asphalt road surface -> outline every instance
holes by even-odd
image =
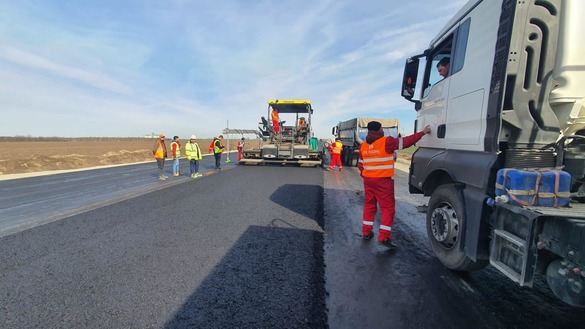
[[[568,306],[557,300],[541,281],[533,290],[519,287],[490,267],[482,271],[463,275],[444,269],[432,254],[426,240],[424,214],[418,213],[416,207],[427,202],[426,198],[408,193],[405,172],[396,172],[397,205],[395,235],[399,249],[392,253],[374,241],[364,241],[359,238],[363,197],[354,192],[361,188],[361,179],[354,168],[331,172],[316,168],[224,165],[221,172],[213,171],[210,157],[205,157],[202,167],[207,173],[203,178],[171,177],[164,182],[157,181],[155,164],[128,166],[0,182],[0,328],[477,328],[580,328],[585,322],[585,310]]]

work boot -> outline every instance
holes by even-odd
[[[202,177],[203,175],[199,173],[196,173],[196,177]]]
[[[386,239],[378,242],[382,245],[392,250],[396,249],[398,247],[390,240],[392,239],[388,238]]]
[[[167,178],[165,176],[161,175],[159,176],[159,180],[164,180]]]
[[[339,171],[343,171],[343,170],[340,166]]]
[[[362,239],[365,240],[370,240],[374,235],[373,231],[372,233],[371,231],[370,233],[366,235],[362,235]]]
[[[191,178],[196,178],[197,176],[197,174],[196,173],[192,173],[191,176]]]
[[[175,177],[177,177],[181,174],[177,173],[173,173],[174,178]]]

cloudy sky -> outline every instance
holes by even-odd
[[[131,137],[154,133],[184,136],[196,134],[202,138],[218,135],[224,127],[256,130],[261,116],[267,116],[267,99],[309,99],[314,107],[313,126],[317,137],[330,139],[331,129],[337,122],[356,117],[389,117],[401,119],[402,133],[412,133],[415,114],[412,104],[398,94],[405,58],[421,52],[444,24],[453,16],[467,0],[450,0],[437,5],[435,0],[331,0],[317,1],[293,0],[157,0],[19,0],[0,2],[0,136]]]

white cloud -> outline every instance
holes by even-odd
[[[36,69],[60,77],[75,80],[103,90],[117,93],[130,94],[131,88],[110,78],[99,72],[92,72],[55,63],[41,56],[23,51],[12,47],[0,46],[0,58],[17,65],[21,65],[28,69]]]
[[[0,122],[0,135],[66,136],[140,136],[154,131],[186,136],[194,133],[203,138],[219,134],[229,121],[232,128],[255,129],[261,117],[267,115],[267,99],[308,98],[316,108],[313,121],[317,135],[328,137],[332,124],[357,116],[401,116],[404,126],[411,130],[414,111],[411,104],[398,96],[404,58],[424,50],[433,36],[463,3],[459,0],[448,6],[429,6],[428,1],[415,0],[399,4],[395,2],[371,2],[367,6],[355,1],[211,1],[191,1],[177,0],[147,5],[130,1],[110,2],[88,0],[64,6],[41,2],[35,3],[14,2],[0,6],[0,101],[6,114]]]

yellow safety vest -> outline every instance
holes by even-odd
[[[332,151],[333,154],[341,154],[343,146],[344,145],[340,142],[334,142],[332,146],[333,146]]]
[[[201,160],[202,156],[199,145],[196,143],[191,143],[190,141],[186,143],[185,148],[186,155],[188,160]]]
[[[214,153],[217,154],[222,153],[221,143],[220,140],[216,140],[214,143]]]
[[[156,151],[154,155],[154,158],[159,159],[163,159],[164,157],[164,148],[163,143],[159,140],[157,140],[158,145]]]
[[[177,144],[176,153],[176,157],[179,158],[180,156],[180,144],[176,142],[172,142],[171,145],[171,152],[173,148],[173,144]]]

